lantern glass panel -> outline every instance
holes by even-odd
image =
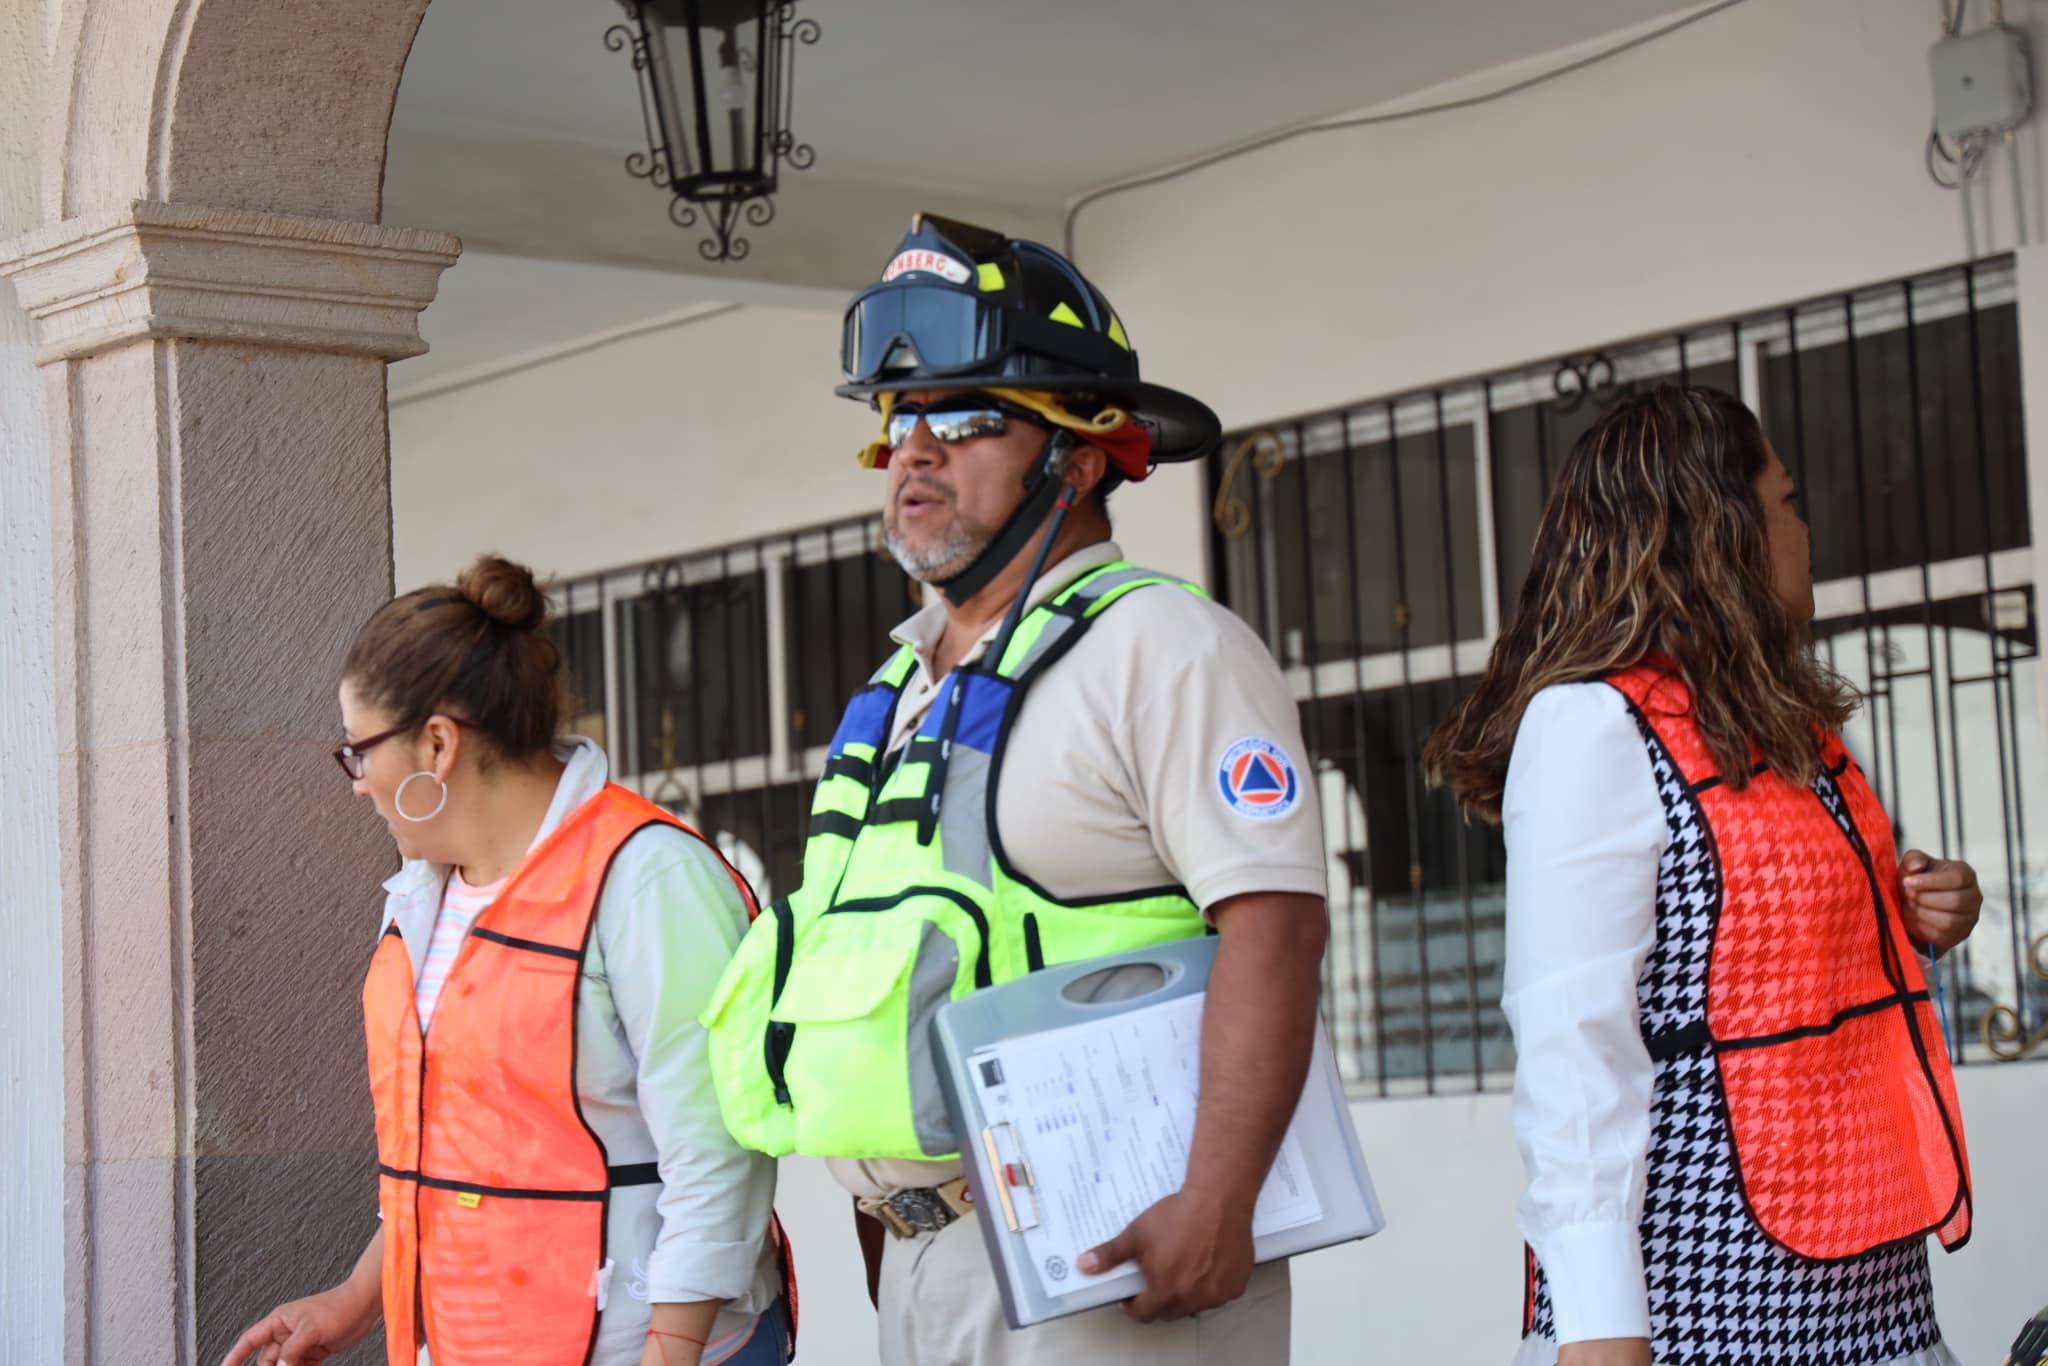
[[[649,0],[642,7],[661,130],[670,147],[672,176],[679,191],[699,199],[744,199],[773,190],[764,171],[772,131],[761,126],[767,103],[761,88],[764,74],[780,54],[770,51],[770,25],[766,20],[775,0]]]

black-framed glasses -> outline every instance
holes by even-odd
[[[361,740],[343,743],[332,752],[334,759],[351,781],[360,781],[364,773],[365,756],[370,749],[386,740],[419,728],[423,722],[399,726]],[[449,714],[446,718],[460,728],[481,730],[475,723]]]
[[[934,438],[947,445],[1006,434],[1010,421],[1023,421],[1043,428],[1046,420],[1029,409],[979,393],[934,401],[930,404],[898,403],[892,407],[886,424],[885,438],[891,447],[900,447],[909,440],[919,421],[923,421]]]

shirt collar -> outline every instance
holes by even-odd
[[[565,765],[553,797],[528,853],[549,836],[573,812],[602,790],[608,781],[608,766],[605,753],[592,739],[582,736],[560,736],[551,746],[551,754]],[[386,892],[396,895],[442,885],[449,874],[449,866],[421,859],[406,861],[398,872],[381,884]]]
[[[1027,611],[1040,605],[1085,573],[1122,558],[1122,551],[1114,541],[1102,541],[1080,548],[1045,570],[1032,586],[1025,601]],[[899,624],[891,633],[892,641],[911,648],[921,664],[927,665],[946,628],[947,620],[944,603],[935,601]],[[1001,625],[1000,617],[974,644],[960,662],[964,664],[979,658]]]

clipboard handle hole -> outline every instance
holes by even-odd
[[[1070,1003],[1083,1005],[1125,1001],[1152,994],[1167,985],[1167,970],[1159,964],[1139,961],[1122,963],[1090,972],[1064,984],[1060,990],[1061,997]]]

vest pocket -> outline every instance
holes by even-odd
[[[949,1155],[956,1147],[939,1088],[930,1039],[930,1020],[954,995],[963,960],[973,962],[974,948],[963,946],[935,917],[952,909],[947,900],[910,897],[883,913],[829,912],[808,927],[770,1025],[787,1030],[782,1072],[794,1110],[796,1151],[821,1156],[926,1158]]]
[[[777,1157],[793,1150],[793,1117],[764,1058],[772,997],[790,952],[792,915],[787,901],[782,899],[759,915],[744,935],[698,1020],[707,1031],[710,1067],[724,1123],[733,1137],[745,1146]]]

